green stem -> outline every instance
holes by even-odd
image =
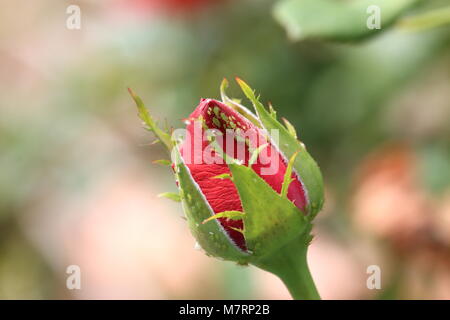
[[[282,249],[273,254],[258,261],[255,265],[278,276],[286,286],[293,298],[297,300],[319,300],[320,296],[317,290],[309,269],[307,262],[307,251],[308,245],[303,241],[296,240],[282,248]]]

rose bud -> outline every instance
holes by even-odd
[[[227,82],[223,82],[221,88],[222,101],[202,99],[197,107],[185,121],[187,130],[175,130],[171,137],[156,126],[139,98],[133,95],[139,108],[140,117],[172,153],[172,160],[180,195],[166,193],[162,195],[181,201],[191,232],[205,252],[209,255],[243,264],[250,263],[279,276],[287,286],[294,298],[314,299],[319,297],[306,262],[306,252],[311,239],[312,220],[323,205],[323,182],[319,168],[297,137],[294,127],[286,120],[284,127],[278,120],[272,107],[267,111],[247,84],[237,79],[244,93],[251,101],[256,111],[256,115],[235,100],[228,98],[225,93]]]

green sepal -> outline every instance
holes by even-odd
[[[243,212],[237,211],[222,211],[224,212],[220,212],[206,219],[201,223],[204,224],[210,221],[220,218],[227,218],[233,220],[240,220],[244,214]]]
[[[286,128],[291,135],[296,139],[298,139],[297,133],[295,128],[287,119],[283,117],[282,119],[284,123]]]
[[[269,112],[272,117],[276,120],[277,118],[277,114],[271,103],[269,102],[268,104],[269,108]]]
[[[177,147],[175,147],[173,152],[174,156],[175,169],[179,187],[183,192],[182,204],[191,232],[200,245],[205,251],[209,255],[232,261],[243,263],[248,262],[250,256],[241,250],[234,244],[231,241],[217,220],[210,223],[201,223],[215,214],[212,210],[203,194],[201,192],[199,187],[192,177],[187,166],[184,163]]]
[[[291,178],[292,174],[293,165],[296,157],[298,154],[298,152],[295,152],[289,160],[288,165],[285,172],[283,181],[282,188],[280,193],[282,197],[287,197],[288,190],[291,183],[292,182],[295,180]]]
[[[251,168],[242,165],[230,164],[229,167],[232,173],[234,183],[238,191],[241,202],[245,213],[242,217],[244,225],[244,229],[243,233],[246,241],[247,248],[252,255],[252,259],[259,259],[260,257],[269,255],[284,246],[304,232],[310,224],[307,217],[293,203],[276,192],[260,177]]]
[[[279,135],[279,141],[272,140],[271,142],[279,149],[286,159],[290,159],[298,150],[298,155],[295,159],[293,166],[301,181],[306,191],[307,201],[306,212],[311,219],[319,212],[323,205],[324,200],[323,179],[318,165],[306,150],[304,145],[292,136],[291,134],[282,124],[272,117],[255,95],[254,92],[243,80],[236,78],[236,79],[242,90],[252,103],[263,127],[270,137],[271,130],[277,130]]]
[[[170,160],[162,159],[158,160],[156,160],[151,163],[162,165],[165,166],[169,166],[173,163]]]
[[[181,198],[180,194],[176,193],[169,192],[165,192],[165,193],[158,194],[158,197],[162,198],[160,197],[166,198],[172,200],[176,202],[181,202]]]
[[[223,103],[229,106],[239,113],[243,115],[245,117],[255,125],[259,127],[261,126],[261,125],[258,120],[253,113],[250,112],[247,108],[240,104],[238,99],[232,99],[227,96],[225,91],[228,87],[229,84],[227,79],[225,78],[224,77],[220,86],[220,90],[221,98]]]
[[[169,153],[173,146],[171,139],[171,136],[166,132],[159,128],[155,121],[151,116],[148,110],[145,106],[141,98],[134,93],[130,88],[127,89],[135,102],[138,109],[138,116],[144,123],[147,127],[148,130],[153,132],[157,137],[166,147],[169,151]]]
[[[248,162],[248,166],[251,167],[257,160],[259,155],[262,151],[264,148],[268,146],[268,143],[264,143],[266,144],[261,145],[257,148],[255,148],[252,152],[251,156]]]
[[[222,173],[224,174],[220,174],[212,177],[209,179],[231,179],[231,175],[228,173]]]

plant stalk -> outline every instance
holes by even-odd
[[[292,242],[276,252],[259,260],[255,265],[278,276],[283,282],[285,284],[294,300],[319,300],[321,299],[309,270],[307,262],[307,251],[308,247],[302,236],[301,239]]]

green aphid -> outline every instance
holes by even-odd
[[[229,120],[225,113],[221,112],[223,113],[220,113],[221,118],[226,122],[230,121]]]
[[[230,125],[232,129],[236,129],[236,124],[234,122],[230,121],[229,124]]]
[[[221,124],[219,120],[215,117],[214,116],[212,120],[215,125],[219,128],[221,127]]]
[[[213,110],[216,116],[219,117],[219,113],[220,111],[219,107],[215,106]]]

